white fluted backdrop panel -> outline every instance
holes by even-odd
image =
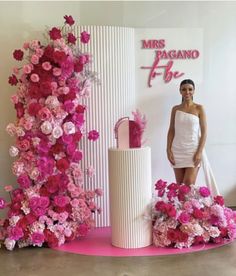
[[[122,150],[116,149],[109,149],[109,174],[110,196],[111,225],[112,235],[112,244],[115,246],[125,248],[138,248],[147,246],[152,243],[152,224],[149,216],[151,210],[150,205],[152,197],[151,164],[151,149],[148,147],[143,148]]]
[[[134,29],[130,28],[107,26],[76,26],[74,30],[78,37],[82,31],[87,31],[91,36],[89,43],[81,45],[82,51],[92,54],[92,66],[91,70],[97,72],[100,83],[99,85],[94,84],[91,95],[85,103],[88,107],[86,114],[86,129],[89,130],[95,129],[99,131],[101,137],[96,142],[92,142],[85,139],[82,143],[81,147],[85,153],[82,164],[83,168],[87,168],[90,164],[94,167],[96,172],[94,178],[90,179],[86,176],[85,189],[92,189],[99,187],[103,189],[104,193],[103,197],[97,199],[97,203],[102,209],[102,213],[96,216],[96,226],[110,226],[109,211],[109,196],[108,173],[108,148],[116,145],[115,144],[114,127],[117,120],[121,117],[130,115],[135,106],[135,85],[134,66],[135,62],[134,57]]]

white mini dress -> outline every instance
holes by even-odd
[[[175,164],[171,166],[174,168],[185,168],[194,167],[194,163],[193,159],[198,147],[200,138],[200,124],[199,117],[196,115],[188,113],[183,111],[177,110],[175,114],[175,135],[172,144],[172,152],[174,156]],[[205,147],[202,152],[202,159],[199,166],[202,166],[206,183],[205,183],[208,187],[212,193],[212,195],[220,195],[219,190],[217,186],[215,178],[209,162],[206,154]]]
[[[188,113],[183,111],[177,110],[175,114],[175,133],[174,138],[172,144],[172,152],[174,156],[175,164],[172,168],[181,168],[194,167],[194,163],[193,158],[197,150],[199,144],[200,134],[200,128],[199,117],[196,115]]]

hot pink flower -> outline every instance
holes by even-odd
[[[53,40],[60,39],[62,37],[61,34],[61,30],[55,27],[53,27],[49,32],[50,38]]]
[[[222,206],[224,205],[224,198],[223,197],[218,195],[219,196],[215,196],[214,199],[214,201],[218,204]]]
[[[19,61],[21,61],[23,59],[24,53],[23,51],[19,49],[20,50],[15,50],[13,53],[14,60],[15,59]]]
[[[88,232],[89,228],[85,223],[83,224],[82,224],[78,227],[77,232],[79,236],[85,236]]]
[[[29,177],[27,176],[29,175],[23,174],[21,175],[17,178],[17,181],[22,189],[26,189],[30,187],[31,185],[31,181]]]
[[[24,235],[22,228],[21,228],[17,226],[13,226],[15,227],[10,228],[9,234],[9,238],[16,241],[23,237]]]
[[[77,38],[72,34],[74,33],[68,33],[67,39],[68,41],[68,43],[75,44],[76,44],[76,42]]]
[[[63,196],[59,195],[54,197],[54,201],[55,205],[59,207],[63,207],[67,205],[69,202],[69,198],[67,196]]]
[[[10,84],[13,86],[17,85],[18,81],[17,77],[13,74],[11,74],[13,75],[9,77],[8,82]]]
[[[65,21],[65,23],[71,26],[75,23],[75,22],[72,16],[71,15],[69,16],[65,15],[64,17]]]
[[[45,239],[43,234],[41,233],[34,232],[33,234],[32,232],[31,239],[32,243],[35,247],[35,245],[40,246],[42,246],[43,242],[44,244]]]
[[[96,141],[99,137],[99,133],[95,130],[91,130],[90,132],[89,130],[88,138],[89,140]]]
[[[199,190],[200,195],[204,197],[208,197],[210,194],[210,192],[208,188],[206,187],[200,187]]]
[[[88,43],[90,39],[90,34],[85,31],[84,31],[81,33],[80,40],[82,43]]]
[[[156,190],[160,190],[165,189],[167,182],[160,179],[161,180],[158,180],[155,184],[155,188]]]
[[[63,159],[59,159],[56,163],[56,166],[58,170],[62,172],[66,171],[69,167],[69,163],[67,159],[65,158],[61,158]]]
[[[179,216],[178,218],[179,222],[185,224],[189,222],[190,220],[190,215],[186,212],[182,212]]]
[[[39,62],[39,57],[36,55],[32,55],[31,59],[31,63],[35,65],[37,65]]]

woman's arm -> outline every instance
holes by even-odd
[[[173,154],[171,149],[173,140],[174,138],[175,133],[175,129],[174,125],[175,117],[176,107],[173,107],[171,112],[171,116],[169,128],[167,138],[167,155],[170,162],[174,165],[175,163]]]
[[[199,108],[199,115],[201,134],[199,142],[199,145],[196,153],[194,157],[194,162],[195,166],[198,166],[199,162],[200,164],[203,149],[205,145],[207,134],[207,130],[206,115],[203,106],[200,105]]]

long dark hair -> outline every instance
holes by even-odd
[[[183,79],[185,80],[181,81],[180,86],[180,90],[181,88],[181,86],[187,84],[191,84],[195,90],[195,85],[193,81],[194,80],[188,79]],[[183,96],[182,98],[182,104],[183,102]],[[193,101],[193,97],[192,95],[192,99]]]

